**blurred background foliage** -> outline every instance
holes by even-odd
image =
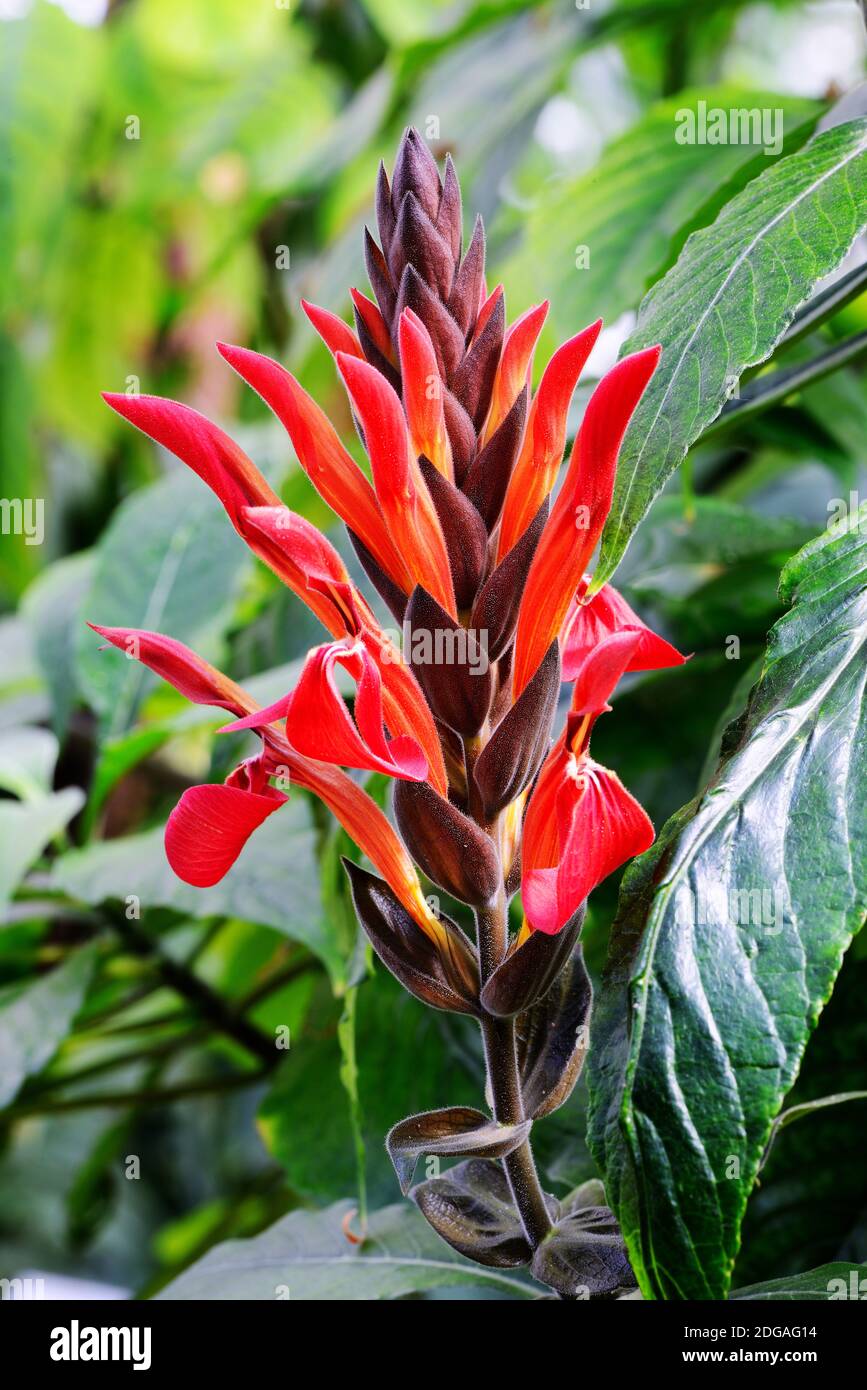
[[[752,146],[678,146],[673,115],[685,106],[763,105],[784,111],[785,153],[800,146],[843,96],[864,114],[865,32],[857,4],[670,0],[285,0],[0,0],[0,497],[45,499],[45,543],[0,536],[0,1104],[0,1276],[39,1269],[148,1293],[222,1238],[255,1232],[298,1205],[391,1203],[398,1192],[381,1144],[384,1131],[407,1111],[477,1100],[481,1062],[470,1030],[405,998],[358,950],[338,868],[343,840],[302,797],[262,828],[226,882],[200,894],[177,882],[164,863],[161,825],[185,784],[226,774],[241,744],[212,738],[221,717],[189,706],[134,665],[100,655],[83,619],[162,629],[217,661],[266,701],[282,693],[318,626],[248,555],[201,484],[105,408],[99,391],[136,389],[179,397],[227,426],[298,511],[332,525],[282,432],[213,350],[218,338],[263,349],[292,367],[350,440],[352,424],[330,360],[298,307],[302,295],[346,315],[349,285],[365,285],[360,243],[379,159],[389,161],[408,122],[458,161],[466,211],[482,211],[489,233],[489,283],[503,279],[511,318],[542,297],[552,302],[536,370],[558,342],[601,314],[607,324],[588,379],[613,360],[645,292],[675,261],[690,231],[702,226],[773,157]],[[785,558],[827,524],[831,500],[864,486],[865,369],[859,361],[693,450],[690,470],[656,502],[617,578],[640,613],[695,656],[687,669],[631,679],[593,745],[661,822],[696,792],[727,717],[736,712],[779,606],[775,587]],[[840,1258],[867,1258],[867,1189],[856,1143],[863,1103],[818,1113],[781,1136],[747,1219],[742,1283]],[[812,1046],[798,1098],[863,1087],[857,1039],[867,960],[856,948]],[[590,1176],[580,1094],[538,1133],[546,1180],[559,1193]],[[589,962],[599,969],[617,889],[613,881],[596,895],[587,932]],[[867,297],[842,309],[810,346],[867,329]],[[291,1030],[289,1057],[256,1058],[246,1028],[271,1042],[278,1027]],[[140,922],[124,911],[131,894],[141,900]]]

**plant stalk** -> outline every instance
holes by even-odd
[[[518,1066],[514,1020],[483,1015],[481,1022],[488,1080],[495,1118],[501,1124],[517,1124],[525,1119]],[[519,1148],[502,1160],[512,1195],[530,1246],[534,1251],[550,1231],[552,1224],[539,1180],[529,1138]],[[483,983],[505,956],[508,943],[505,891],[502,886],[495,903],[476,912],[481,977]]]

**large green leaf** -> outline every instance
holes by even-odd
[[[54,837],[62,831],[84,804],[84,794],[79,788],[66,788],[61,791],[26,802],[0,799],[0,922],[12,895],[30,867]]]
[[[482,1267],[464,1259],[443,1242],[409,1203],[397,1204],[372,1214],[366,1240],[357,1246],[348,1242],[342,1222],[353,1214],[350,1202],[340,1202],[321,1212],[295,1211],[252,1239],[227,1242],[212,1249],[158,1295],[161,1300],[236,1300],[368,1301],[400,1298],[439,1288],[474,1286],[511,1298],[537,1298],[542,1290],[511,1273]]]
[[[83,617],[96,624],[158,630],[192,645],[210,646],[230,617],[232,603],[248,565],[248,552],[228,523],[218,503],[198,479],[179,471],[136,493],[118,509],[99,546],[91,588],[82,605]],[[100,639],[81,624],[77,643],[79,680],[83,693],[115,735],[127,729],[142,694],[156,679],[139,664],[116,651],[100,651]]]
[[[691,235],[674,267],[643,301],[636,329],[624,346],[624,354],[657,342],[664,348],[660,364],[631,422],[621,451],[612,510],[603,534],[595,584],[611,577],[646,509],[704,428],[716,418],[745,368],[766,359],[815,285],[839,265],[867,219],[867,120],[857,120],[820,134],[801,150],[769,168],[727,205],[713,225]]]
[[[478,1103],[484,1083],[448,1037],[442,1016],[421,1006],[377,966],[375,978],[363,981],[358,990],[355,1048],[358,1063],[357,1100],[366,1155],[366,1179],[371,1202],[375,1205],[398,1197],[397,1178],[383,1146],[387,1131],[406,1115],[447,1105]],[[285,1168],[290,1187],[304,1197],[322,1203],[355,1191],[356,1168],[349,1102],[340,1077],[341,1051],[331,1028],[320,1017],[314,1037],[294,1041],[259,1110],[259,1128],[269,1149]]]
[[[220,883],[208,889],[197,889],[176,878],[165,856],[162,828],[85,847],[60,857],[53,867],[53,882],[72,897],[90,904],[137,897],[142,913],[153,908],[169,908],[196,918],[233,917],[267,926],[311,948],[338,978],[342,973],[342,954],[333,925],[323,916],[315,854],[315,836],[303,797],[291,801],[256,830],[235,865]]]
[[[867,728],[862,701],[867,674],[867,506],[858,528],[819,537],[796,555],[783,570],[780,595],[793,606],[771,631],[764,667],[743,715],[727,731],[717,772],[703,796],[670,820],[653,849],[626,874],[606,977],[598,998],[590,1060],[591,1142],[645,1295],[676,1299],[725,1297],[738,1244],[740,1224],[774,1117],[798,1071],[803,1051],[867,905]]]
[[[690,230],[707,225],[726,201],[768,164],[760,144],[680,144],[675,138],[679,114],[704,102],[708,108],[779,111],[788,147],[801,143],[822,109],[814,102],[728,86],[681,93],[652,107],[635,125],[609,145],[594,168],[578,176],[550,182],[529,214],[524,244],[507,270],[509,286],[528,287],[528,297],[552,296],[551,318],[561,336],[601,316],[608,321],[637,306],[653,280],[665,271]],[[589,252],[586,265],[576,256],[579,245]]]
[[[54,726],[61,737],[65,733],[71,713],[79,693],[75,668],[75,649],[82,621],[81,604],[90,587],[94,562],[93,552],[85,551],[62,558],[44,570],[28,588],[22,600],[22,612],[31,632],[36,657],[51,695]]]
[[[69,1031],[82,1005],[93,971],[96,946],[90,945],[75,951],[59,966],[24,989],[9,991],[0,998],[0,1107],[8,1105],[28,1077],[36,1074],[47,1064]]]

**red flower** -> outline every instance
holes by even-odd
[[[427,775],[427,761],[417,740],[405,735],[388,740],[384,737],[381,672],[362,639],[325,644],[309,653],[297,688],[271,706],[224,726],[222,732],[261,727],[285,719],[287,740],[298,753],[325,762],[361,770],[383,772],[397,778],[421,782]],[[342,665],[358,684],[353,721],[334,680],[334,664]]]
[[[655,838],[652,824],[636,800],[626,791],[616,774],[595,762],[589,755],[590,733],[597,717],[608,708],[607,700],[620,677],[635,658],[641,639],[640,632],[625,630],[606,637],[586,658],[577,673],[567,726],[545,762],[527,808],[523,829],[522,900],[529,927],[550,934],[560,931],[595,887],[629,858],[649,848]]]
[[[312,791],[321,798],[382,874],[404,906],[432,939],[438,941],[443,933],[422,895],[415,867],[386,817],[366,792],[341,771],[297,753],[249,694],[177,640],[142,630],[90,626],[102,636],[170,682],[192,702],[225,708],[236,714],[244,727],[247,715],[263,739],[263,750],[257,757],[243,761],[221,785],[195,786],[184,792],[166,827],[166,858],[180,878],[200,888],[218,882],[233,865],[253,831],[287,800],[283,789],[271,785],[270,779]]]
[[[591,576],[584,575],[568,611],[561,636],[562,674],[564,680],[573,680],[582,664],[600,642],[610,635],[622,631],[634,631],[640,635],[627,671],[645,671],[681,665],[687,660],[669,643],[648,628],[614,587],[606,583],[588,602],[585,597]]]
[[[549,304],[531,306],[507,328],[503,287],[486,290],[484,229],[479,219],[464,253],[460,192],[450,160],[442,177],[420,137],[407,133],[390,183],[382,168],[376,193],[380,244],[366,233],[366,260],[375,300],[353,289],[355,330],[329,310],[305,303],[304,310],[334,356],[369,460],[371,477],[358,465],[319,406],[277,360],[222,343],[219,352],[282,421],[303,470],[343,523],[369,580],[397,618],[423,623],[428,647],[400,655],[330,541],[306,520],[287,509],[250,459],[224,432],[184,405],[151,396],[106,396],[109,405],[189,465],[220,498],[237,533],[321,620],[332,640],[310,652],[296,688],[264,711],[241,688],[171,638],[119,629],[96,629],[166,678],[192,700],[221,706],[234,717],[227,729],[256,729],[263,745],[220,785],[186,791],[166,827],[166,853],[179,876],[202,887],[214,883],[232,866],[252,832],[283,804],[290,783],[319,795],[378,868],[398,901],[467,981],[464,947],[431,915],[412,861],[386,817],[342,768],[383,772],[400,782],[400,822],[416,856],[479,904],[522,858],[523,902],[531,928],[556,933],[601,878],[651,842],[650,822],[613,773],[591,760],[589,734],[622,672],[677,664],[684,658],[647,628],[610,585],[586,602],[587,569],[610,507],[618,452],[626,427],[657,363],[658,347],[620,361],[592,392],[557,500],[549,504],[564,453],[570,397],[602,326],[597,321],[556,350],[531,396],[532,361]],[[560,678],[575,682],[566,729],[548,751]],[[351,711],[335,683],[339,666],[357,683]],[[424,835],[451,836],[454,842],[427,854]]]

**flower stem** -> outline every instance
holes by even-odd
[[[487,1072],[495,1119],[503,1125],[520,1123],[525,1117],[519,1077],[514,1020],[484,1014],[481,1021]],[[540,1184],[530,1143],[528,1138],[519,1148],[502,1160],[512,1194],[529,1244],[535,1250],[551,1229],[551,1221]],[[508,942],[505,893],[502,887],[496,902],[476,912],[481,973],[483,982],[504,958]]]

